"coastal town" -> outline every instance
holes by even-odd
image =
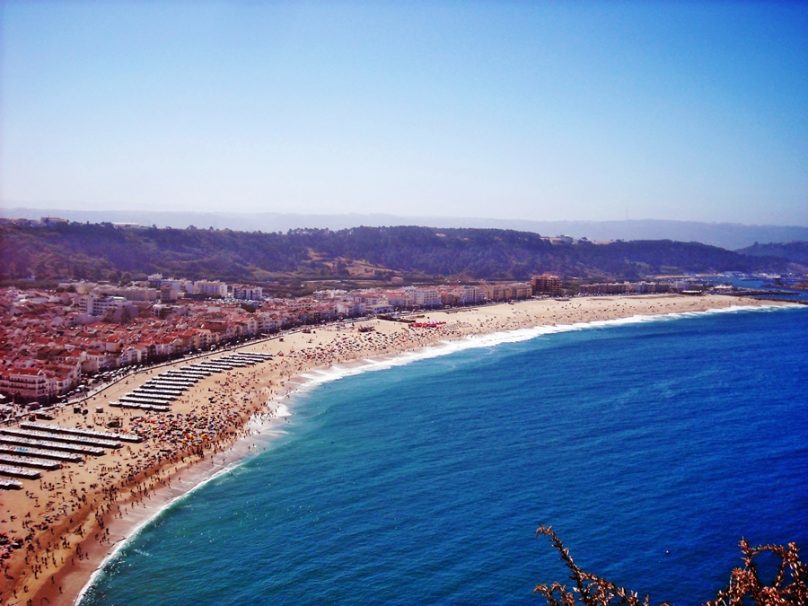
[[[64,282],[49,290],[7,287],[0,290],[0,420],[85,392],[93,385],[112,377],[116,371],[149,365],[302,326],[349,319],[397,314],[403,311],[430,310],[523,300],[533,297],[581,295],[647,294],[677,292],[701,293],[706,285],[691,278],[671,278],[651,281],[583,283],[562,280],[558,275],[546,273],[534,276],[529,282],[424,285],[356,290],[322,290],[305,297],[291,298],[265,297],[262,287],[209,280],[189,280],[152,275],[146,280],[120,285],[82,281]]]
[[[395,284],[353,289],[312,289],[306,296],[282,297],[265,285],[154,275],[127,282],[71,280],[33,287],[21,282],[0,289],[0,537],[1,603],[19,604],[76,598],[89,576],[141,520],[147,519],[159,506],[256,447],[257,424],[284,422],[290,397],[316,373],[344,364],[362,364],[463,339],[528,328],[599,322],[632,317],[771,304],[746,296],[766,293],[728,284],[734,276],[670,275],[631,281],[580,280],[544,271],[529,280]]]
[[[330,368],[366,364],[411,352],[487,335],[526,328],[567,326],[645,316],[775,304],[745,297],[711,293],[695,279],[574,285],[553,274],[540,274],[529,282],[404,286],[399,288],[317,292],[297,299],[264,298],[260,287],[149,276],[148,282],[121,285],[81,282],[63,283],[51,290],[7,288],[0,292],[2,312],[4,419],[0,426],[0,569],[3,578],[0,603],[59,603],[76,599],[92,573],[136,527],[173,499],[255,448],[263,424],[284,423],[295,391]]]

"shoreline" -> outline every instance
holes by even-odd
[[[176,502],[259,452],[252,443],[257,440],[271,442],[273,429],[279,426],[278,418],[272,418],[285,399],[325,382],[360,373],[387,368],[474,347],[487,347],[502,343],[526,340],[545,334],[695,315],[767,308],[794,307],[786,303],[720,296],[690,297],[655,295],[643,297],[604,297],[566,301],[538,300],[474,308],[424,312],[431,321],[447,322],[438,329],[416,330],[404,324],[375,319],[362,321],[350,326],[330,325],[316,326],[309,332],[285,333],[271,339],[246,344],[232,351],[274,351],[275,363],[262,363],[244,372],[232,371],[201,381],[187,400],[191,410],[202,401],[201,396],[214,392],[214,397],[248,396],[236,424],[229,426],[225,435],[190,459],[175,448],[171,460],[147,467],[126,485],[121,476],[110,478],[123,487],[110,502],[94,500],[73,516],[80,518],[81,539],[62,549],[39,545],[33,560],[54,563],[51,570],[43,569],[37,577],[16,578],[15,586],[29,591],[18,592],[16,597],[3,593],[9,604],[42,603],[65,604],[80,600],[106,564],[137,533]],[[256,432],[252,421],[257,415],[270,422]],[[245,380],[243,392],[233,391],[233,378]],[[108,398],[117,390],[112,385],[95,397]],[[151,369],[137,374],[144,381],[155,371]],[[355,326],[372,326],[373,332],[359,332]],[[55,422],[70,422],[69,413]],[[131,389],[128,379],[118,390]],[[57,563],[54,550],[62,555],[61,565]]]

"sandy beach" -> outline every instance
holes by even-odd
[[[0,604],[72,604],[104,559],[137,528],[169,503],[216,473],[253,452],[250,419],[270,420],[296,387],[306,381],[300,374],[358,360],[388,357],[468,336],[540,326],[570,324],[643,316],[702,311],[739,306],[771,306],[779,303],[725,296],[652,295],[648,296],[532,300],[518,303],[424,312],[413,318],[429,327],[379,319],[316,326],[239,346],[238,351],[273,354],[272,360],[211,375],[173,401],[170,414],[113,408],[108,404],[161,372],[190,363],[186,360],[136,373],[90,397],[85,406],[90,412],[85,416],[66,406],[54,413],[53,423],[63,426],[106,430],[111,419],[121,421],[121,431],[141,434],[146,440],[42,474],[41,480],[24,480],[22,490],[0,492],[0,532],[22,547],[0,546]],[[223,357],[221,351],[204,356],[212,359]]]

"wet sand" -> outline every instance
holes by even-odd
[[[138,528],[173,500],[253,451],[249,419],[272,420],[277,408],[304,379],[299,376],[306,371],[366,359],[393,356],[451,339],[542,325],[569,324],[650,315],[701,311],[737,306],[773,305],[777,303],[723,296],[686,297],[672,294],[635,297],[592,297],[558,301],[550,299],[424,313],[416,320],[443,323],[434,328],[415,328],[401,322],[375,320],[318,326],[247,344],[237,350],[275,354],[273,360],[209,376],[172,403],[171,414],[112,408],[107,404],[169,367],[154,368],[131,376],[88,398],[89,415],[74,414],[72,406],[58,410],[52,423],[72,427],[90,427],[103,430],[112,418],[120,419],[123,431],[142,434],[147,440],[49,472],[43,472],[42,480],[24,481],[24,490],[0,492],[0,531],[13,540],[22,540],[21,550],[0,546],[10,556],[0,560],[0,604],[71,604],[106,557]],[[185,359],[169,366],[188,365]],[[220,357],[223,351],[205,357]]]

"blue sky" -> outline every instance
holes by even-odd
[[[368,213],[489,217],[539,220],[652,218],[808,225],[808,3],[723,2],[399,2],[395,3],[171,2],[6,2],[0,8],[2,47],[0,79],[0,199],[3,206],[123,209]]]

